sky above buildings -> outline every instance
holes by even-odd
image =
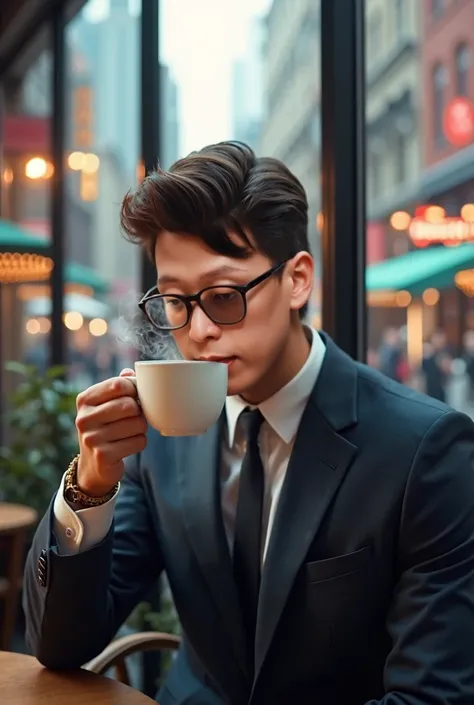
[[[232,68],[234,63],[248,51],[253,22],[259,17],[265,15],[273,0],[189,0],[161,0],[160,35],[160,60],[169,66],[179,89],[180,119],[180,146],[183,154],[215,141],[232,138]],[[86,10],[86,17],[91,21],[99,21],[106,18],[109,10],[109,0],[89,0]],[[136,13],[140,8],[140,0],[130,0],[130,11]]]

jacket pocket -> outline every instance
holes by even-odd
[[[354,552],[330,558],[308,563],[305,565],[307,582],[311,583],[315,583],[339,577],[359,570],[369,563],[371,556],[371,547],[367,546]]]
[[[163,686],[160,690],[158,694],[157,700],[160,705],[177,705],[178,701],[170,692],[166,686]]]

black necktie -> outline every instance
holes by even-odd
[[[233,558],[234,574],[241,604],[242,616],[248,648],[249,662],[253,673],[256,622],[258,599],[260,584],[261,555],[262,512],[264,489],[264,473],[258,445],[258,436],[263,417],[258,410],[244,410],[239,419],[244,429],[247,441],[246,450],[241,469],[235,528],[235,536]]]

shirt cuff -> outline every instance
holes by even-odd
[[[55,498],[53,511],[54,513],[53,530],[58,546],[59,555],[71,555],[86,551],[98,544],[106,537],[112,524],[117,494],[119,489],[109,501],[99,506],[74,510],[64,498],[64,484],[65,476],[63,476],[58,492]]]

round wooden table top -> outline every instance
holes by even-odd
[[[0,502],[0,533],[5,533],[26,528],[34,524],[37,519],[37,512],[32,508],[23,505]]]
[[[138,691],[114,680],[80,669],[72,671],[51,671],[43,667],[34,657],[16,653],[1,651],[0,656],[0,702],[4,705],[156,705],[156,702]]]

